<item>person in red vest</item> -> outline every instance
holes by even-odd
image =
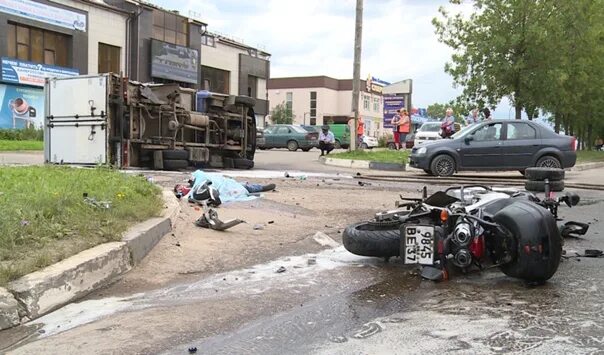
[[[401,147],[404,151],[406,148],[406,138],[408,134],[410,131],[410,124],[411,124],[409,115],[407,109],[403,108],[401,111],[399,123],[398,122],[399,142]]]
[[[357,135],[359,148],[361,146],[362,142],[362,138],[364,134],[364,123],[362,119],[360,118],[358,119],[357,130]]]

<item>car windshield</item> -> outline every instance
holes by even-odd
[[[419,131],[422,132],[438,132],[440,129],[440,125],[442,125],[438,122],[434,123],[425,123],[420,127]]]

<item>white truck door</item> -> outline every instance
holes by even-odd
[[[49,163],[78,164],[90,165],[107,163],[107,75],[96,75],[94,76],[82,76],[47,80],[45,87],[46,92],[45,125],[45,160]]]

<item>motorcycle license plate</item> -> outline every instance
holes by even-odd
[[[408,225],[404,227],[404,264],[410,264],[433,265],[434,261],[434,226],[418,225]]]

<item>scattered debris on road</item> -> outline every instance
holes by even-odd
[[[113,202],[109,201],[99,201],[94,198],[88,197],[88,193],[84,192],[83,194],[84,202],[89,205],[97,208],[106,209],[110,209]]]
[[[221,231],[231,228],[237,225],[242,223],[246,223],[245,221],[238,219],[234,219],[222,222],[218,217],[218,213],[214,209],[204,206],[204,212],[194,224],[200,227]]]
[[[283,266],[279,267],[276,271],[276,273],[282,273],[286,271],[286,268]]]

